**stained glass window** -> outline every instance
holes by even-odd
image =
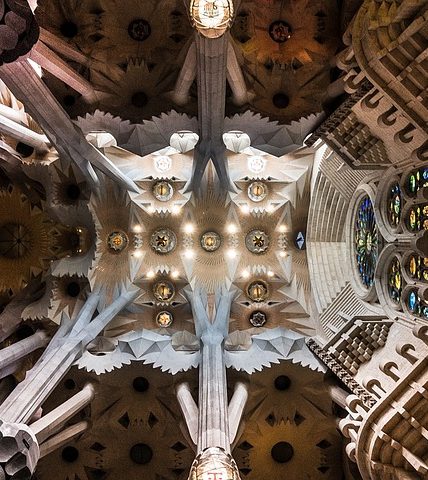
[[[408,296],[407,301],[407,305],[409,309],[414,315],[422,317],[428,319],[428,304],[422,300],[418,294],[417,290],[411,290]]]
[[[415,196],[420,189],[424,187],[428,186],[428,168],[423,168],[411,172],[408,177],[406,184],[408,193],[412,196]]]
[[[396,256],[391,263],[388,273],[388,290],[390,298],[397,304],[399,304],[401,299],[403,281],[402,276],[401,267],[399,259]]]
[[[409,259],[408,266],[408,272],[411,277],[417,280],[428,281],[428,259],[415,254],[412,254]]]
[[[394,227],[398,226],[401,218],[402,204],[401,189],[398,183],[391,186],[389,193],[388,210],[388,217],[390,224]]]
[[[369,197],[365,196],[360,202],[356,213],[355,230],[355,237],[356,257],[359,274],[362,282],[366,287],[372,286],[374,281],[374,274],[378,256],[378,231],[374,213],[373,205]]]
[[[407,215],[407,223],[409,230],[413,232],[417,232],[423,229],[428,230],[428,204],[423,205],[414,205],[409,211]]]

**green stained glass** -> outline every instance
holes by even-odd
[[[401,268],[399,259],[395,257],[391,264],[389,268],[388,275],[388,290],[390,298],[397,304],[400,304],[401,298],[403,283]]]
[[[360,202],[357,210],[355,224],[355,238],[356,260],[360,278],[364,286],[371,287],[374,281],[374,275],[378,257],[378,230],[375,218],[373,206],[369,197],[365,196]]]
[[[397,227],[400,223],[402,207],[402,199],[400,185],[399,187],[398,183],[393,185],[390,189],[389,193],[388,210],[388,218],[390,223],[393,227]]]
[[[424,187],[428,186],[428,168],[424,167],[414,171],[410,173],[407,179],[407,190],[409,195],[415,196],[420,189]]]

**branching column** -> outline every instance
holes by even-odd
[[[198,441],[197,445],[199,454],[208,447],[216,446],[222,448],[228,453],[230,453],[227,389],[226,374],[226,369],[223,356],[223,338],[220,332],[207,332],[202,338],[203,345],[202,350],[202,356],[199,374],[199,420]]]
[[[52,392],[70,368],[85,346],[97,336],[121,310],[138,296],[140,290],[133,288],[132,290],[122,293],[114,302],[103,310],[92,320],[93,315],[99,303],[99,294],[91,293],[75,322],[64,322],[60,327],[43,354],[33,368],[27,373],[26,377],[12,392],[0,407],[0,478],[19,478],[23,480],[29,479],[34,471],[40,454],[38,441],[46,439],[54,433],[79,410],[89,403],[93,396],[93,388],[89,385],[67,402],[33,424],[34,431],[26,425]],[[52,439],[44,451],[50,451],[84,430],[88,425],[82,424],[65,430]]]

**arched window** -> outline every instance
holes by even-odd
[[[407,307],[411,314],[423,318],[428,319],[428,305],[420,296],[417,289],[411,289],[407,296]]]
[[[421,204],[419,205],[414,205],[408,210],[406,218],[406,224],[408,229],[412,232],[418,232],[424,229],[428,231],[428,204]]]
[[[391,299],[396,305],[400,304],[401,300],[403,284],[403,280],[401,267],[400,260],[395,256],[389,267],[388,274],[388,292]]]
[[[406,182],[406,189],[409,196],[416,196],[417,192],[422,188],[428,186],[428,168],[424,167],[417,170],[412,171],[408,176]]]
[[[409,258],[407,264],[407,272],[409,276],[413,279],[421,281],[428,282],[428,258],[422,257],[416,254],[412,254]]]
[[[401,218],[402,208],[402,203],[403,205],[402,199],[400,185],[396,183],[391,186],[389,191],[388,206],[388,219],[391,226],[395,228],[399,226]]]
[[[361,280],[364,286],[368,288],[372,286],[374,281],[374,276],[378,255],[378,230],[372,202],[367,194],[361,199],[356,212],[355,227],[355,239],[356,259]]]

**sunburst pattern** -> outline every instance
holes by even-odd
[[[110,303],[120,294],[121,290],[130,284],[133,280],[138,266],[143,260],[134,254],[134,242],[135,236],[131,226],[141,223],[133,210],[127,193],[121,190],[109,179],[103,177],[103,186],[98,196],[93,196],[90,203],[90,208],[93,214],[97,231],[97,247],[95,260],[89,278],[92,288],[100,291],[102,296],[100,302],[101,306]],[[108,236],[115,231],[123,232],[129,239],[129,245],[118,254],[108,246]]]
[[[59,233],[55,226],[39,208],[32,205],[26,196],[22,194],[18,188],[11,186],[7,189],[0,190],[0,227],[7,225],[15,225],[22,226],[28,234],[29,242],[29,248],[21,255],[11,258],[0,255],[0,291],[11,291],[16,292],[23,288],[32,277],[47,269],[49,260],[56,257],[56,251],[59,247],[56,243],[56,239]]]

